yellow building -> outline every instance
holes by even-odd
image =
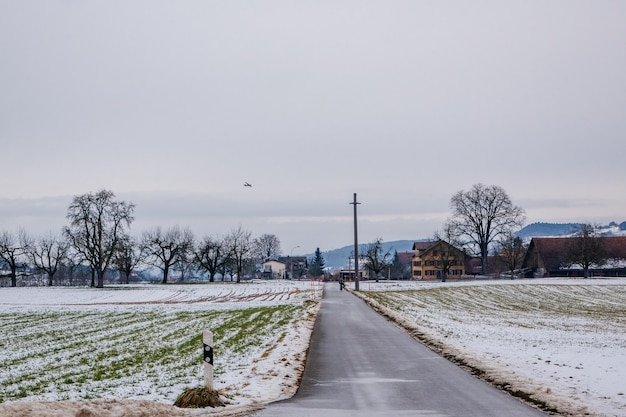
[[[444,280],[448,277],[460,278],[465,272],[466,256],[465,252],[442,240],[437,241],[421,242],[415,242],[413,246],[412,273],[413,280],[431,280],[440,279]]]

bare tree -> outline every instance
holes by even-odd
[[[143,261],[144,259],[144,254],[141,247],[135,238],[127,235],[119,240],[117,251],[115,252],[114,264],[120,273],[120,274],[124,274],[124,282],[129,285],[130,276]]]
[[[185,245],[179,253],[178,257],[178,261],[172,268],[172,269],[180,272],[180,281],[184,281],[188,273],[192,271],[194,267],[194,239],[192,236],[191,244]]]
[[[89,263],[82,252],[76,249],[76,248],[67,237],[63,229],[64,236],[69,243],[68,258],[66,265],[68,269],[63,268],[64,272],[67,272],[70,284],[74,285],[75,282],[78,285],[87,285],[84,280],[84,273],[81,268],[86,265],[90,269],[91,283],[90,282],[91,288],[96,286],[94,269],[90,267]],[[76,275],[77,274],[81,275],[81,280],[74,282]]]
[[[189,228],[182,229],[177,225],[164,232],[159,227],[144,233],[142,241],[142,247],[146,256],[146,262],[160,269],[163,273],[162,283],[167,284],[170,269],[183,260],[184,253],[193,247],[194,238],[193,234]]]
[[[54,277],[57,272],[64,262],[68,259],[69,247],[69,242],[51,233],[47,237],[43,237],[38,240],[32,241],[28,248],[28,254],[34,266],[39,270],[48,274],[48,286],[52,286]]]
[[[69,285],[75,285],[75,275],[76,271],[80,268],[80,263],[72,255],[71,251],[68,251],[68,255],[65,261],[60,265],[59,272],[61,276],[60,279],[65,278]]]
[[[254,253],[261,261],[266,261],[266,260],[275,258],[279,256],[281,251],[280,246],[280,242],[279,238],[275,235],[271,234],[264,234],[253,241]]]
[[[226,236],[227,245],[233,265],[237,278],[237,283],[239,283],[245,266],[251,261],[253,253],[253,247],[251,237],[251,232],[245,230],[244,231],[240,225],[237,229],[233,229],[227,237]]]
[[[64,234],[72,246],[77,252],[89,265],[92,271],[92,279],[94,274],[97,278],[96,288],[104,288],[104,276],[112,261],[120,238],[124,235],[125,228],[129,227],[134,219],[132,215],[134,208],[134,204],[116,200],[114,192],[107,190],[101,190],[95,194],[91,193],[75,196],[68,209],[67,217],[70,221],[70,226],[64,228]]]
[[[382,238],[377,238],[375,241],[366,245],[360,257],[364,262],[364,266],[369,270],[375,274],[376,283],[378,282],[381,276],[383,270],[389,266],[391,255],[391,249],[384,251],[382,243],[383,242]]]
[[[7,265],[10,271],[8,276],[11,280],[11,287],[17,287],[17,281],[18,269],[25,267],[24,259],[27,252],[28,240],[26,234],[22,229],[18,233],[19,238],[7,231],[3,231],[0,234],[0,257]]]
[[[451,198],[450,206],[452,210],[452,218],[448,220],[447,225],[459,239],[467,238],[466,246],[474,252],[480,254],[483,274],[487,273],[487,261],[490,245],[499,237],[517,227],[521,227],[525,219],[524,210],[518,206],[514,206],[506,192],[500,186],[486,186],[482,184],[476,184],[468,192],[460,191]]]
[[[215,282],[215,275],[223,268],[229,257],[229,251],[225,239],[219,238],[205,237],[198,245],[195,251],[195,263],[200,269],[208,272],[210,282]]]
[[[227,246],[228,255],[225,261],[222,265],[220,269],[224,282],[226,280],[226,276],[230,276],[230,281],[232,282],[236,274],[237,268],[234,258],[231,252],[230,243],[227,243],[228,247]]]
[[[511,280],[514,278],[514,271],[520,267],[523,261],[527,248],[522,239],[518,237],[511,231],[509,231],[498,240],[498,256],[502,261],[509,271]]]
[[[589,224],[582,224],[580,230],[573,239],[566,253],[566,261],[573,265],[580,265],[583,269],[584,278],[589,278],[589,267],[603,265],[606,261],[606,254],[600,237],[596,236],[596,228]]]

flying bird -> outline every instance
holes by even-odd
[[[250,183],[246,182],[244,183],[244,187],[252,187],[252,185]]]

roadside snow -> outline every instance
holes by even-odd
[[[522,390],[570,415],[583,416],[626,417],[626,278],[614,279],[546,279],[482,281],[437,283],[411,282],[400,283],[396,282],[364,283],[361,287],[363,297],[382,301],[376,305],[409,330],[417,330],[448,354],[452,355],[475,367],[484,370],[493,381],[510,383],[512,390]],[[376,296],[382,290],[385,298]]]

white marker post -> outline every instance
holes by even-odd
[[[204,354],[204,372],[205,384],[207,388],[211,391],[213,391],[213,337],[212,332],[207,330],[203,332]]]

